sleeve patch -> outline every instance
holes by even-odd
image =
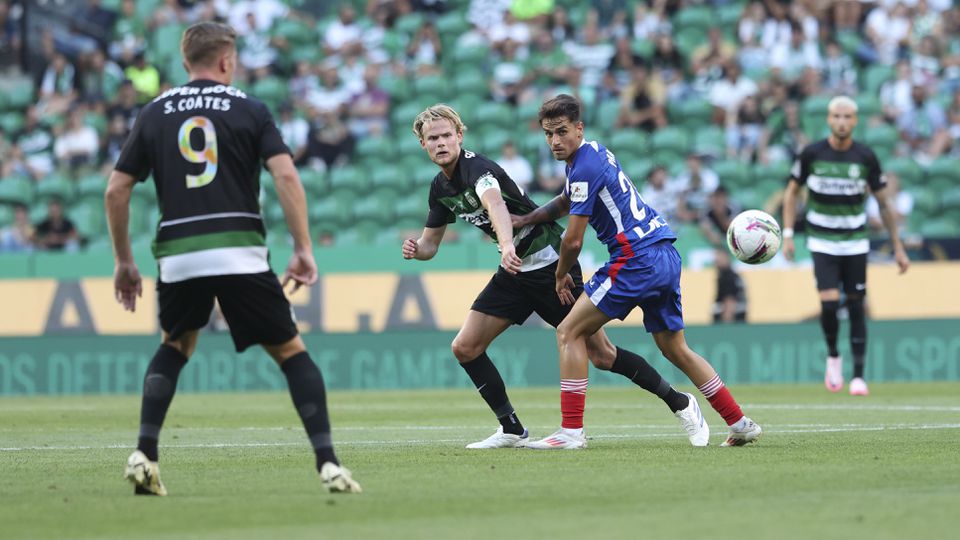
[[[492,189],[500,190],[499,184],[495,177],[489,172],[482,175],[477,181],[475,187],[475,191],[478,197],[482,197],[487,190]]]
[[[571,182],[569,185],[569,197],[571,202],[585,202],[588,197],[588,182]]]

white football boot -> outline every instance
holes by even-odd
[[[135,485],[135,495],[147,495],[166,496],[167,492],[163,484],[160,479],[159,467],[157,462],[149,460],[141,450],[136,450],[129,456],[123,477]]]
[[[483,449],[506,448],[521,448],[525,446],[529,439],[528,430],[524,429],[523,433],[520,435],[505,433],[500,425],[495,433],[483,440],[466,445],[466,449]]]
[[[698,403],[694,396],[689,393],[684,393],[689,399],[689,403],[687,407],[674,413],[679,420],[681,425],[686,432],[689,440],[692,445],[696,447],[703,447],[708,445],[710,433],[709,426],[705,421]]]
[[[566,450],[573,449],[582,449],[587,447],[587,443],[584,430],[580,429],[578,430],[561,428],[553,434],[541,440],[528,442],[525,447],[535,449],[562,449]]]
[[[762,434],[762,428],[748,417],[744,417],[741,421],[730,427],[730,431],[728,437],[721,445],[722,447],[741,446],[751,443],[759,439]]]
[[[353,479],[351,472],[347,468],[332,462],[326,462],[321,466],[320,475],[323,486],[329,493],[361,493],[362,489],[358,482]]]
[[[844,381],[842,371],[842,357],[838,356],[828,356],[826,360],[824,383],[827,389],[832,392],[839,392],[843,387]]]

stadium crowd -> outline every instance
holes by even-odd
[[[872,146],[899,187],[897,206],[908,232],[960,238],[960,17],[960,8],[949,0],[860,1],[702,0],[371,0],[77,0],[53,14],[40,8],[56,0],[0,0],[0,250],[61,249],[80,245],[108,247],[101,208],[104,182],[141,107],[167,88],[186,82],[177,47],[184,25],[213,18],[230,22],[242,36],[236,85],[270,105],[311,195],[314,231],[324,242],[395,241],[398,229],[422,227],[427,184],[434,174],[409,126],[423,106],[444,100],[459,109],[469,128],[464,145],[498,159],[514,179],[540,201],[557,192],[564,181],[564,165],[552,159],[536,123],[536,111],[543,99],[565,91],[582,100],[591,132],[614,151],[647,200],[673,223],[686,223],[709,244],[720,245],[728,220],[742,207],[775,209],[793,158],[804,145],[826,135],[826,102],[834,95],[849,94],[858,101],[861,122],[854,136]],[[134,238],[148,242],[157,217],[152,193],[142,190],[133,220]],[[267,219],[282,225],[271,205],[270,185],[263,186]]]

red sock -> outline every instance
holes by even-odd
[[[714,409],[721,415],[728,425],[732,425],[739,421],[744,416],[740,407],[718,375],[715,375],[711,380],[698,387]]]
[[[562,420],[561,427],[569,429],[579,429],[583,428],[583,417],[585,405],[585,395],[588,382],[588,379],[561,379],[561,396],[560,396]]]

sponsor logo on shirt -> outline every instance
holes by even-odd
[[[585,202],[588,197],[588,184],[585,182],[572,182],[570,185],[570,198],[571,202]]]

